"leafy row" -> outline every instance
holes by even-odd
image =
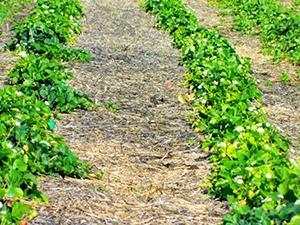
[[[281,224],[292,221],[290,224],[296,224],[299,220],[300,206],[299,202],[300,194],[300,170],[299,163],[288,159],[290,142],[278,133],[265,116],[260,103],[261,95],[254,78],[250,77],[251,69],[249,61],[238,56],[235,50],[226,39],[216,32],[199,25],[197,19],[192,13],[188,12],[182,0],[146,0],[144,4],[146,11],[156,15],[158,26],[171,33],[174,46],[182,50],[181,64],[188,70],[184,75],[186,84],[192,92],[185,99],[192,100],[193,112],[191,123],[195,130],[203,133],[206,137],[202,145],[204,149],[210,152],[210,162],[214,165],[210,178],[210,193],[219,198],[229,200],[233,214],[224,216],[224,224],[260,224],[264,225]]]
[[[263,0],[265,1],[257,0],[219,0],[213,2],[221,7],[230,8],[230,14],[234,15],[234,29],[245,33],[258,34],[265,49],[265,52],[273,55],[278,59],[286,58],[297,64],[300,63],[300,20],[300,15],[296,7],[284,7],[278,4],[278,0]]]
[[[14,16],[15,16],[16,12],[18,12],[20,8],[24,7],[25,6],[32,1],[30,0],[1,0],[0,3],[0,25],[1,27],[4,23],[5,22]]]
[[[0,224],[17,224],[23,220],[32,219],[36,214],[30,207],[36,201],[47,201],[46,197],[38,190],[36,175],[43,174],[61,176],[87,177],[89,170],[89,165],[80,161],[76,155],[72,153],[61,137],[53,133],[55,126],[55,120],[60,118],[55,112],[67,112],[79,109],[94,109],[94,103],[86,96],[67,84],[67,80],[73,77],[73,73],[66,67],[66,62],[73,60],[86,61],[92,58],[90,54],[79,49],[75,49],[67,45],[80,31],[79,20],[83,17],[83,13],[80,1],[76,0],[35,0],[36,5],[29,17],[15,26],[14,30],[16,34],[15,38],[6,45],[6,49],[15,51],[20,60],[10,72],[8,82],[0,93],[0,215]]]

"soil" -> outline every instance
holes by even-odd
[[[72,148],[82,160],[90,162],[94,169],[103,171],[103,178],[99,180],[85,180],[54,178],[49,177],[41,179],[41,188],[49,198],[49,204],[38,207],[39,215],[29,224],[154,224],[195,224],[200,225],[219,224],[226,212],[224,203],[212,199],[199,188],[199,183],[203,183],[207,177],[210,167],[207,162],[205,154],[200,154],[199,146],[190,146],[186,143],[195,136],[185,120],[189,108],[179,104],[178,95],[187,89],[182,85],[184,69],[178,65],[180,53],[172,48],[171,41],[167,34],[154,28],[154,19],[139,8],[138,0],[91,0],[85,1],[86,15],[83,34],[78,39],[79,46],[93,53],[95,59],[88,64],[72,65],[78,78],[71,84],[91,96],[98,103],[109,101],[121,108],[114,113],[107,110],[85,111],[64,115],[57,132],[63,135]]]

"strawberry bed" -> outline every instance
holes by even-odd
[[[300,176],[299,163],[288,158],[290,142],[277,131],[268,120],[261,105],[261,94],[255,79],[250,77],[251,66],[249,61],[240,57],[226,39],[221,36],[218,32],[209,30],[199,24],[195,16],[187,10],[182,0],[147,0],[144,4],[145,9],[156,16],[158,26],[171,34],[173,38],[173,44],[182,51],[181,63],[188,71],[183,75],[191,92],[185,99],[191,101],[193,109],[192,124],[195,130],[205,135],[207,139],[202,143],[203,149],[210,152],[210,161],[213,165],[213,169],[209,178],[210,182],[210,193],[216,197],[230,201],[232,214],[224,216],[224,224],[284,224],[288,222],[296,225],[299,221]]]
[[[34,217],[37,213],[31,209],[31,205],[40,201],[47,201],[46,197],[38,190],[36,175],[43,174],[58,176],[70,176],[82,178],[87,177],[89,173],[89,165],[80,161],[76,155],[72,153],[61,137],[53,132],[55,125],[55,119],[60,119],[58,112],[68,112],[80,109],[92,109],[95,105],[88,97],[68,85],[66,81],[74,76],[65,63],[69,61],[79,61],[84,62],[90,60],[91,56],[88,52],[70,47],[67,43],[71,43],[80,31],[79,21],[83,16],[83,11],[80,1],[74,0],[56,0],[52,1],[36,0],[35,7],[29,16],[23,21],[15,25],[14,30],[16,35],[6,46],[7,50],[13,51],[21,59],[9,73],[9,81],[0,93],[0,138],[1,142],[0,165],[0,224],[22,224]]]

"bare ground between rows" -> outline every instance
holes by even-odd
[[[208,4],[207,0],[191,0],[188,5],[191,10],[194,11],[201,22],[201,24],[210,28],[217,26],[220,30],[222,35],[227,38],[236,49],[239,55],[243,57],[250,57],[252,64],[252,74],[259,82],[259,87],[263,94],[263,104],[270,119],[279,129],[283,135],[291,138],[293,146],[299,154],[300,150],[300,83],[295,79],[288,83],[284,83],[280,81],[280,77],[281,73],[286,73],[292,75],[293,78],[296,78],[296,71],[300,69],[300,67],[291,64],[287,62],[281,62],[277,63],[272,61],[272,57],[260,53],[262,48],[258,37],[248,35],[244,35],[231,29],[232,25],[232,18],[227,16],[225,22],[217,15],[221,10],[214,7]]]
[[[167,34],[153,28],[155,20],[138,8],[138,1],[130,0],[85,0],[87,18],[84,22],[84,33],[79,37],[78,44],[94,54],[94,60],[88,64],[72,65],[78,76],[72,84],[95,99],[98,103],[109,100],[121,108],[114,113],[107,110],[87,112],[83,111],[66,115],[59,125],[57,132],[62,133],[74,151],[85,161],[90,162],[94,169],[103,171],[104,177],[100,180],[85,180],[53,178],[41,178],[41,187],[49,198],[49,204],[39,206],[39,216],[30,224],[154,224],[200,224],[207,225],[219,224],[226,211],[224,205],[218,201],[211,199],[199,189],[199,184],[205,180],[210,168],[206,160],[206,156],[199,153],[199,146],[190,147],[186,143],[194,135],[185,122],[187,108],[179,104],[177,96],[186,91],[182,84],[183,67],[178,66],[179,53],[172,48],[170,39]]]

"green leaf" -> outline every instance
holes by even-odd
[[[23,172],[27,170],[27,166],[23,160],[19,158],[20,159],[16,159],[14,162],[13,168],[19,170],[21,172]]]

